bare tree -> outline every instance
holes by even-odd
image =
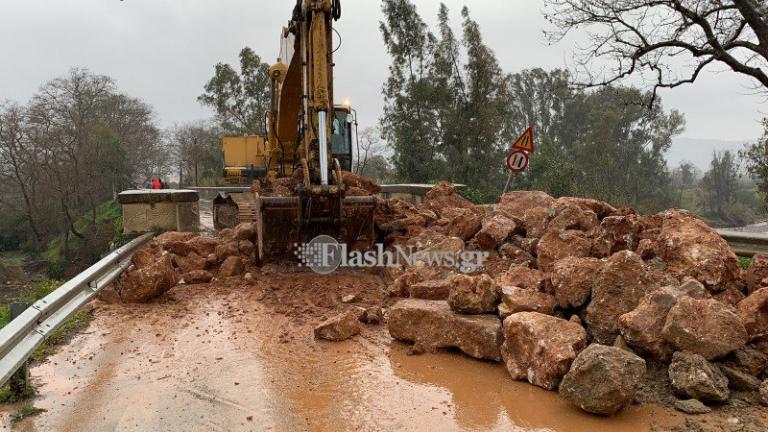
[[[380,137],[381,133],[378,127],[367,127],[360,134],[360,150],[354,171],[359,174],[364,174],[368,166],[370,160],[374,157],[383,153],[385,146]]]
[[[768,7],[765,0],[545,0],[547,7],[546,18],[558,28],[549,35],[554,42],[576,29],[586,29],[590,43],[576,55],[578,74],[584,86],[598,86],[612,84],[637,72],[654,82],[653,100],[660,88],[672,88],[695,81],[703,70],[710,66],[719,65],[753,79],[758,90],[768,92]]]
[[[216,184],[221,178],[221,170],[223,166],[223,154],[219,145],[222,132],[216,125],[208,121],[200,121],[175,126],[166,132],[166,138],[169,148],[173,149],[174,157],[179,166],[180,181],[186,178],[186,183],[198,186],[202,184]]]

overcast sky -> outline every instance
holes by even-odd
[[[46,81],[77,65],[115,78],[123,92],[143,99],[155,107],[161,126],[210,117],[211,113],[196,102],[203,85],[212,74],[214,63],[221,61],[234,63],[241,48],[248,45],[270,63],[278,56],[280,30],[290,17],[293,1],[235,0],[0,0],[0,98],[24,102]],[[541,31],[548,27],[541,14],[542,0],[445,0],[458,27],[461,6],[467,5],[506,73],[537,66],[549,68],[562,67],[569,61],[573,43],[568,41],[550,48],[545,42]],[[696,84],[662,93],[666,107],[678,109],[685,114],[688,125],[684,137],[726,140],[755,140],[761,133],[759,121],[768,111],[762,97],[750,95],[750,82],[731,73],[712,73],[704,74]],[[361,127],[375,125],[382,108],[381,86],[388,74],[389,60],[379,33],[380,3],[375,0],[342,0],[343,17],[337,26],[344,41],[336,60],[336,85],[338,98],[349,96],[360,114]],[[415,0],[420,12],[430,23],[434,23],[439,0]]]

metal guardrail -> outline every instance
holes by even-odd
[[[0,385],[4,384],[26,361],[38,346],[53,332],[57,329],[72,315],[95,296],[97,292],[108,285],[127,269],[135,252],[155,236],[149,232],[112,252],[92,266],[28,308],[20,315],[0,330]]]
[[[729,230],[717,230],[718,233],[726,240],[737,255],[749,257],[760,254],[768,255],[768,233],[753,233]]]

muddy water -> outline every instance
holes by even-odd
[[[21,431],[165,431],[228,431],[232,430],[325,431],[437,430],[442,431],[643,431],[675,421],[675,415],[653,406],[634,406],[615,418],[603,419],[582,414],[551,393],[510,379],[501,365],[476,361],[451,352],[408,357],[406,346],[390,340],[383,327],[368,327],[354,340],[336,344],[315,342],[310,332],[318,317],[279,314],[262,304],[264,293],[255,287],[224,288],[187,287],[162,304],[127,306],[98,304],[92,326],[43,365],[31,369],[41,395],[34,405],[48,411],[16,426]]]

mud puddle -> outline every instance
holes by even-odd
[[[406,345],[391,341],[384,326],[368,327],[356,339],[338,344],[313,341],[312,327],[340,307],[338,292],[327,287],[340,287],[342,293],[357,293],[363,306],[381,301],[383,283],[374,275],[344,273],[301,283],[305,278],[287,274],[260,275],[256,284],[202,285],[175,288],[170,295],[156,304],[129,306],[97,303],[92,326],[43,364],[30,370],[40,394],[34,405],[48,411],[18,423],[15,429],[23,431],[155,431],[160,430],[207,431],[271,430],[276,431],[376,431],[384,430],[497,431],[625,431],[664,430],[682,420],[676,413],[654,406],[633,406],[611,420],[585,415],[550,392],[511,380],[501,365],[479,362],[451,352],[408,357]]]

